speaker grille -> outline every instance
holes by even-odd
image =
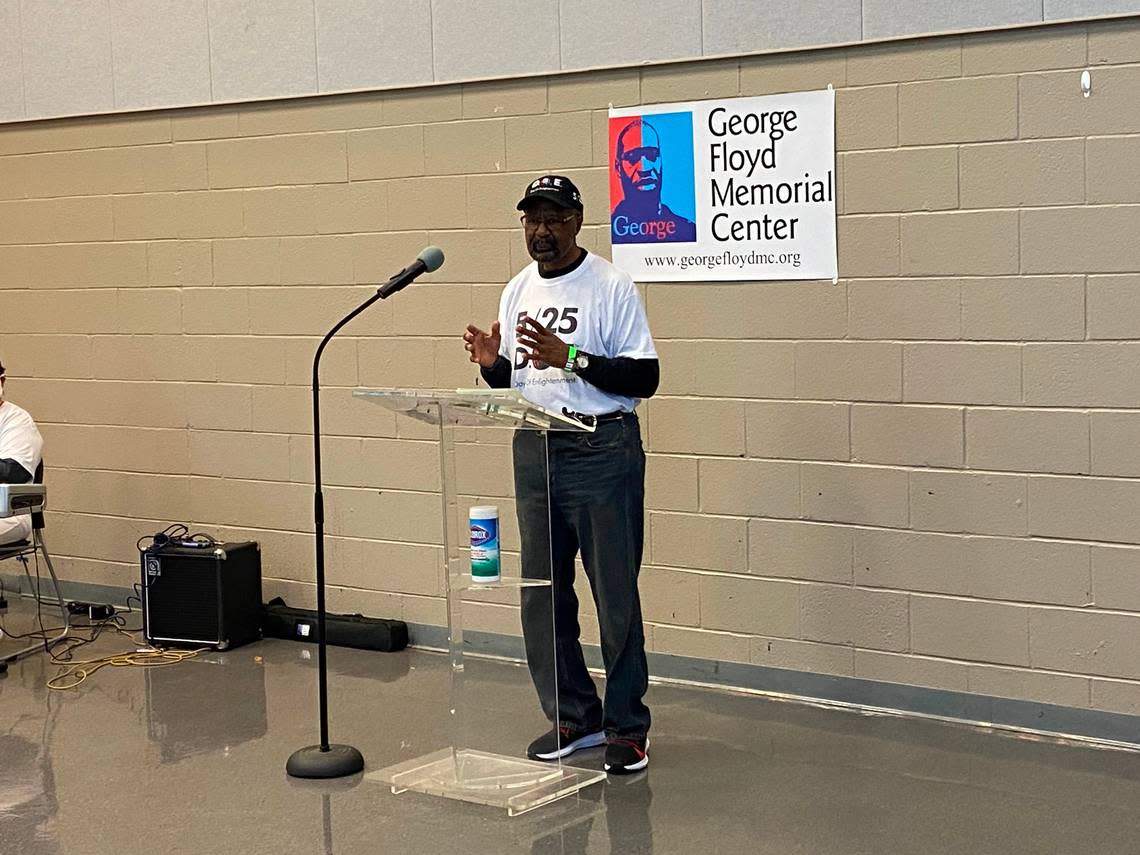
[[[217,566],[216,561],[174,556],[161,556],[161,574],[148,580],[148,627],[151,638],[217,642],[220,638]]]

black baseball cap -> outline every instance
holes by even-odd
[[[556,175],[546,175],[532,181],[528,186],[523,198],[518,202],[516,209],[523,210],[537,202],[545,200],[562,207],[582,212],[583,208],[580,191],[568,177]]]

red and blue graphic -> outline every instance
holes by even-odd
[[[611,160],[610,186],[612,243],[696,242],[696,223],[692,112],[678,112],[609,118],[609,136]]]

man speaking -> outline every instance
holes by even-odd
[[[508,283],[501,297],[498,318],[487,332],[471,324],[464,335],[467,350],[489,386],[517,388],[529,401],[595,425],[595,432],[549,432],[549,504],[544,438],[535,431],[516,431],[513,442],[516,499],[522,542],[523,574],[543,577],[550,560],[554,595],[544,588],[522,589],[522,620],[530,672],[552,730],[530,743],[528,757],[549,761],[583,748],[606,744],[605,770],[625,774],[646,768],[650,713],[643,700],[648,684],[642,617],[637,583],[643,549],[645,460],[635,406],[656,392],[660,368],[640,297],[630,276],[576,244],[584,212],[579,191],[568,178],[549,174],[531,182],[518,206],[531,263]],[[604,705],[587,670],[579,640],[578,603],[574,588],[575,556],[580,550],[598,613],[606,679]],[[545,532],[549,514],[550,552]]]
[[[623,197],[612,212],[611,238],[613,243],[645,243],[653,240],[687,242],[696,241],[696,224],[673,211],[662,202],[663,160],[660,136],[655,128],[643,119],[635,118],[624,127],[617,138],[613,168],[619,179]]]

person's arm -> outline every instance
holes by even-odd
[[[612,358],[587,354],[588,360],[587,367],[577,372],[578,376],[607,393],[634,398],[649,398],[656,392],[660,377],[659,360],[655,358],[640,359],[627,357]]]
[[[499,355],[495,362],[490,368],[480,366],[480,373],[484,381],[492,388],[505,388],[510,385],[512,369],[510,361],[506,357]]]
[[[578,373],[585,380],[605,392],[626,397],[645,399],[654,395],[659,385],[660,365],[649,329],[644,306],[633,282],[627,276],[612,290],[614,302],[604,321],[603,339],[607,352],[617,354],[611,357],[588,354],[588,365]]]
[[[33,477],[21,464],[11,459],[0,459],[0,483],[9,484],[23,484],[31,482]]]

